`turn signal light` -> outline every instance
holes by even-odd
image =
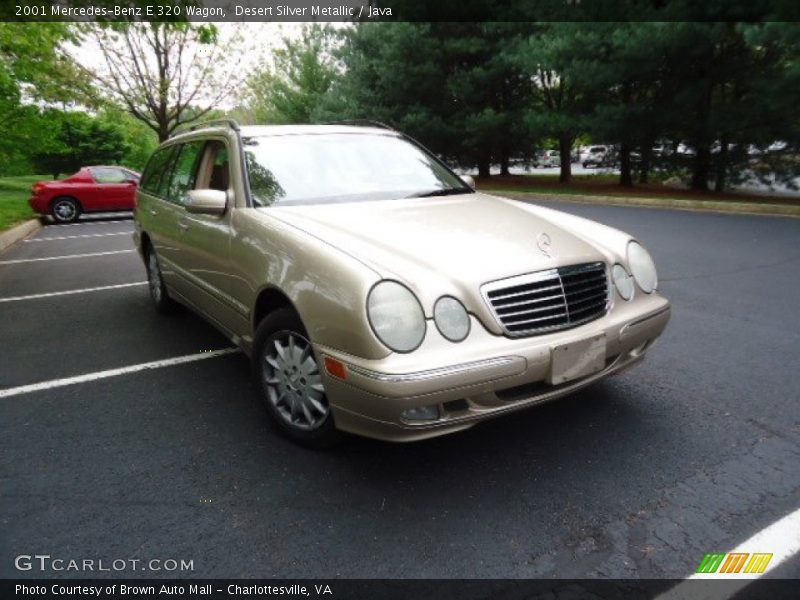
[[[332,376],[343,380],[347,378],[347,372],[346,365],[340,361],[329,357],[325,357],[324,360],[325,367],[327,372]]]

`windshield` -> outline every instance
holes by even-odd
[[[330,134],[326,133],[252,137],[243,140],[250,182],[251,195],[256,206],[303,204],[412,197],[436,196],[473,192],[462,181],[434,158],[415,145],[394,135],[351,133]]]

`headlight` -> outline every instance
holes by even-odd
[[[634,291],[634,285],[633,280],[624,267],[619,264],[615,264],[612,269],[612,273],[614,284],[620,296],[625,300],[629,300],[632,298]]]
[[[632,274],[639,286],[644,292],[649,293],[656,289],[657,285],[657,272],[652,258],[645,248],[637,242],[631,241],[628,246],[628,263]]]
[[[381,342],[391,349],[398,352],[409,352],[415,349],[421,344],[425,334],[426,325],[423,311],[419,302],[412,292],[402,285],[396,282],[387,280],[379,283],[372,288],[367,301],[367,312],[369,320],[374,332]]]
[[[437,300],[434,309],[434,320],[439,331],[445,338],[453,342],[459,342],[465,339],[469,332],[470,328],[470,321],[468,313],[462,304],[455,298],[448,296],[443,296]]]

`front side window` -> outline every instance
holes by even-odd
[[[393,134],[343,133],[330,134],[326,133],[252,137],[243,140],[252,198],[256,206],[303,204],[473,193],[459,178],[433,157],[417,146]]]
[[[198,173],[196,187],[198,189],[212,189],[220,191],[228,191],[230,179],[229,152],[224,142],[218,140],[208,141],[205,147],[202,165]]]

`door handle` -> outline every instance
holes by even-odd
[[[156,216],[158,213],[158,211],[153,208],[151,208],[150,207],[149,212],[151,216]]]
[[[184,221],[186,220],[181,219],[178,223],[178,227],[183,231],[184,231],[188,230],[189,226],[188,222]]]

